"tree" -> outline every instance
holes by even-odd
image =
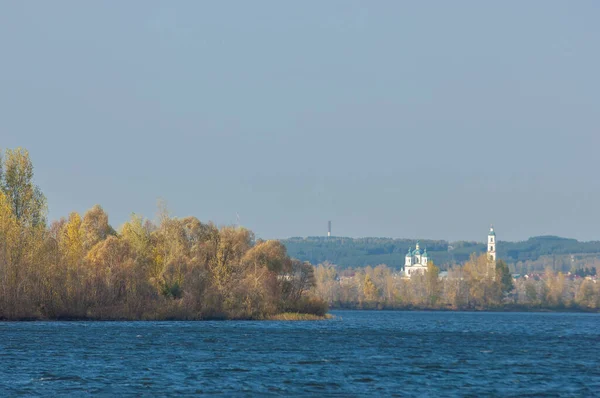
[[[596,304],[594,298],[594,283],[590,280],[583,280],[576,294],[576,300],[579,305],[585,307],[590,308],[594,308]]]
[[[295,259],[291,259],[291,270],[288,283],[289,287],[288,291],[287,299],[293,301],[298,301],[303,297],[305,293],[315,287],[316,283],[314,268],[309,262],[305,262]]]
[[[225,289],[232,275],[240,266],[242,257],[250,248],[254,239],[253,233],[245,228],[237,227],[224,227],[219,231],[216,257],[209,262],[210,271],[212,272],[215,284],[219,290]]]
[[[75,212],[70,214],[68,221],[64,226],[60,243],[63,254],[69,266],[77,266],[84,257],[83,236],[81,229],[82,221],[80,215]]]
[[[508,265],[502,260],[498,260],[496,263],[496,279],[500,284],[502,292],[505,293],[509,292],[514,289],[512,277]]]
[[[21,278],[19,263],[21,250],[19,249],[20,239],[20,230],[18,222],[12,210],[10,201],[3,192],[0,192],[0,299],[0,316],[3,314],[10,315],[14,314],[16,309],[15,307],[18,301],[19,296],[18,287]]]
[[[86,257],[92,266],[104,270],[108,270],[116,268],[129,261],[130,257],[130,245],[126,240],[113,236],[109,236],[107,239],[94,246],[88,253]]]
[[[428,300],[430,305],[435,305],[439,299],[440,292],[439,269],[433,262],[429,260],[425,276],[426,277],[426,281]]]
[[[317,295],[329,303],[334,303],[338,298],[338,291],[341,290],[340,285],[337,281],[338,277],[336,266],[328,262],[317,265],[315,273]],[[350,301],[349,298],[345,301]]]
[[[4,167],[1,184],[2,190],[7,197],[13,213],[17,219],[22,225],[31,226],[35,226],[45,224],[45,220],[46,200],[40,189],[33,182],[33,166],[27,151],[21,148],[14,150],[7,150],[4,162]]]
[[[366,302],[373,302],[377,301],[378,297],[378,291],[376,286],[373,282],[371,277],[367,274],[365,277],[363,286],[363,290]]]
[[[246,252],[242,259],[246,273],[253,279],[253,283],[256,289],[266,277],[272,276],[276,276],[284,272],[290,271],[290,261],[287,255],[286,249],[280,241],[273,240],[267,241],[260,241]]]
[[[108,224],[108,216],[100,205],[96,205],[85,213],[81,226],[83,238],[83,245],[85,250],[89,250],[99,242],[105,240],[110,235],[115,235],[115,230]]]
[[[385,264],[380,264],[373,269],[373,278],[376,285],[381,287],[382,295],[387,305],[393,305],[395,301],[397,293],[397,289],[396,285],[395,280],[392,274],[392,270]]]
[[[547,268],[544,276],[545,280],[545,284],[547,288],[547,294],[546,298],[549,305],[556,307],[561,307],[565,304],[564,302],[565,290],[566,286],[565,275],[559,272],[555,273],[549,268]]]
[[[145,267],[150,261],[152,249],[151,234],[153,227],[149,222],[144,222],[143,217],[132,213],[131,219],[122,226],[120,233],[121,237],[128,242],[132,249],[135,256],[135,260],[138,266]]]
[[[479,256],[473,254],[468,262],[466,262],[463,268],[466,279],[469,286],[469,298],[468,296],[469,305],[483,308],[491,304],[497,303],[500,300],[501,292],[499,284],[495,283],[495,264],[491,263],[486,253]]]
[[[536,287],[533,281],[527,281],[525,285],[525,293],[529,303],[536,303],[538,296],[537,292]]]
[[[455,266],[448,269],[448,276],[444,282],[444,294],[446,302],[455,309],[461,309],[468,306],[469,298],[469,288],[468,283],[465,277],[465,273],[463,267]]]

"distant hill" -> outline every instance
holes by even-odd
[[[417,241],[408,239],[374,238],[321,237],[309,237],[305,238],[295,237],[281,241],[286,247],[290,256],[316,264],[328,261],[344,268],[383,264],[397,268],[404,267],[404,256],[410,247],[414,248]],[[600,256],[600,241],[582,242],[572,239],[563,238],[555,236],[537,236],[521,242],[511,242],[499,241],[497,245],[498,258],[503,259],[508,263],[529,262],[534,262],[542,258],[564,259],[568,255],[589,255]],[[450,264],[465,262],[472,253],[484,253],[487,249],[487,245],[481,242],[430,240],[424,239],[419,241],[422,249],[426,248],[430,258],[438,265],[444,267]],[[558,268],[565,268],[565,264]]]

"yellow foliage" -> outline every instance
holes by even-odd
[[[3,187],[4,191],[8,196],[7,201],[9,202],[12,212],[20,224],[27,226],[35,226],[44,223],[46,212],[46,200],[38,187],[33,184],[33,166],[28,151],[22,148],[18,148],[14,150],[10,149],[6,150],[6,156],[4,162],[4,168]]]
[[[107,238],[109,234],[114,233],[108,222],[108,216],[104,211],[100,205],[96,205],[86,212],[81,223],[81,231],[83,239],[83,245],[86,250],[90,249],[99,242]]]
[[[364,282],[363,290],[365,298],[368,302],[372,302],[377,300],[378,296],[378,293],[377,288],[369,275],[366,275]]]
[[[76,211],[70,214],[68,222],[63,228],[61,242],[60,242],[63,255],[66,259],[68,264],[72,266],[77,266],[84,257],[83,238],[83,234],[81,229],[82,221],[81,217]]]
[[[8,260],[11,258],[12,250],[19,242],[19,226],[16,217],[15,217],[8,199],[5,194],[0,191],[0,245],[1,251],[0,255],[3,255],[4,259],[0,265],[6,265]]]
[[[90,263],[96,267],[105,268],[111,268],[123,265],[127,260],[130,252],[128,243],[122,239],[114,236],[109,236],[107,239],[95,245],[87,254],[86,258]]]
[[[296,304],[307,297],[306,292],[314,286],[314,273],[311,264],[290,260],[282,243],[275,241],[255,243],[253,233],[247,229],[235,227],[216,228],[213,224],[203,224],[194,217],[179,219],[170,217],[165,206],[160,209],[158,226],[135,215],[123,226],[120,236],[109,226],[107,213],[98,205],[87,211],[83,218],[76,212],[48,226],[45,221],[45,199],[38,187],[33,184],[33,167],[26,150],[7,151],[6,160],[0,164],[0,319],[47,318],[142,319],[228,317],[263,319],[280,311],[291,310],[321,315],[327,307],[314,300],[301,305]]]

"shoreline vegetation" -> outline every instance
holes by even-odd
[[[50,322],[54,321],[63,322],[145,322],[179,321],[184,322],[223,321],[233,320],[242,321],[310,321],[327,320],[335,318],[333,314],[326,313],[322,315],[294,312],[285,312],[253,318],[227,318],[223,317],[195,318],[160,317],[160,318],[145,317],[138,319],[133,319],[126,317],[114,317],[110,316],[98,317],[63,317],[51,318],[29,317],[9,319],[4,318],[0,318],[0,322],[31,322],[46,321]]]
[[[452,266],[442,278],[439,268],[430,261],[426,273],[407,279],[387,265],[350,269],[326,263],[316,266],[290,257],[283,243],[277,240],[256,240],[251,230],[235,226],[218,227],[211,223],[204,223],[194,217],[172,218],[164,204],[159,204],[156,222],[135,214],[116,231],[110,224],[107,213],[98,204],[82,215],[74,211],[68,217],[48,223],[46,199],[41,191],[33,182],[33,166],[26,149],[6,150],[0,161],[0,320],[148,320],[312,320],[331,319],[328,309],[400,310],[412,311],[600,312],[600,284],[589,276],[574,278],[550,269],[529,279],[513,279],[507,266],[502,260],[492,265],[486,255],[473,256],[462,265]]]
[[[256,240],[252,232],[242,227],[225,226],[220,228],[211,223],[204,223],[194,217],[178,218],[171,217],[165,205],[160,204],[156,223],[135,214],[118,230],[113,229],[104,210],[98,204],[82,215],[75,212],[48,225],[46,200],[42,192],[33,182],[33,166],[26,149],[6,150],[4,158],[0,160],[0,319],[5,320],[82,320],[193,320],[216,319],[268,319],[279,314],[284,318],[317,318],[326,316],[327,304],[314,294],[315,281],[313,265],[289,257],[283,244],[275,240]]]
[[[266,318],[266,320],[277,321],[306,321],[327,320],[335,318],[332,314],[319,315],[302,313],[295,313],[287,312],[273,315]]]
[[[462,265],[454,265],[442,274],[437,266],[430,261],[424,274],[419,274],[406,278],[400,273],[383,264],[375,267],[348,269],[327,263],[318,265],[315,270],[317,296],[321,297],[327,301],[331,309],[437,310],[444,311],[547,312],[600,312],[600,284],[595,274],[582,277],[578,275],[555,272],[549,268],[543,273],[519,278],[513,278],[506,263],[501,260],[493,262],[485,254],[481,255],[472,254],[471,258]]]
[[[466,313],[488,312],[495,313],[499,312],[506,313],[586,313],[595,314],[600,313],[600,309],[593,309],[582,307],[569,307],[550,309],[552,308],[545,308],[521,306],[509,306],[482,308],[464,309],[459,309],[438,307],[434,308],[430,307],[392,307],[388,308],[384,307],[376,308],[352,307],[330,307],[330,310],[339,311],[379,311],[402,312],[443,312]]]

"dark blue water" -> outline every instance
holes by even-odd
[[[0,395],[182,395],[191,394],[256,395],[427,396],[514,396],[533,395],[556,396],[600,396],[600,314],[462,313],[420,312],[373,312],[339,311],[334,320],[313,322],[60,322],[0,323]]]

